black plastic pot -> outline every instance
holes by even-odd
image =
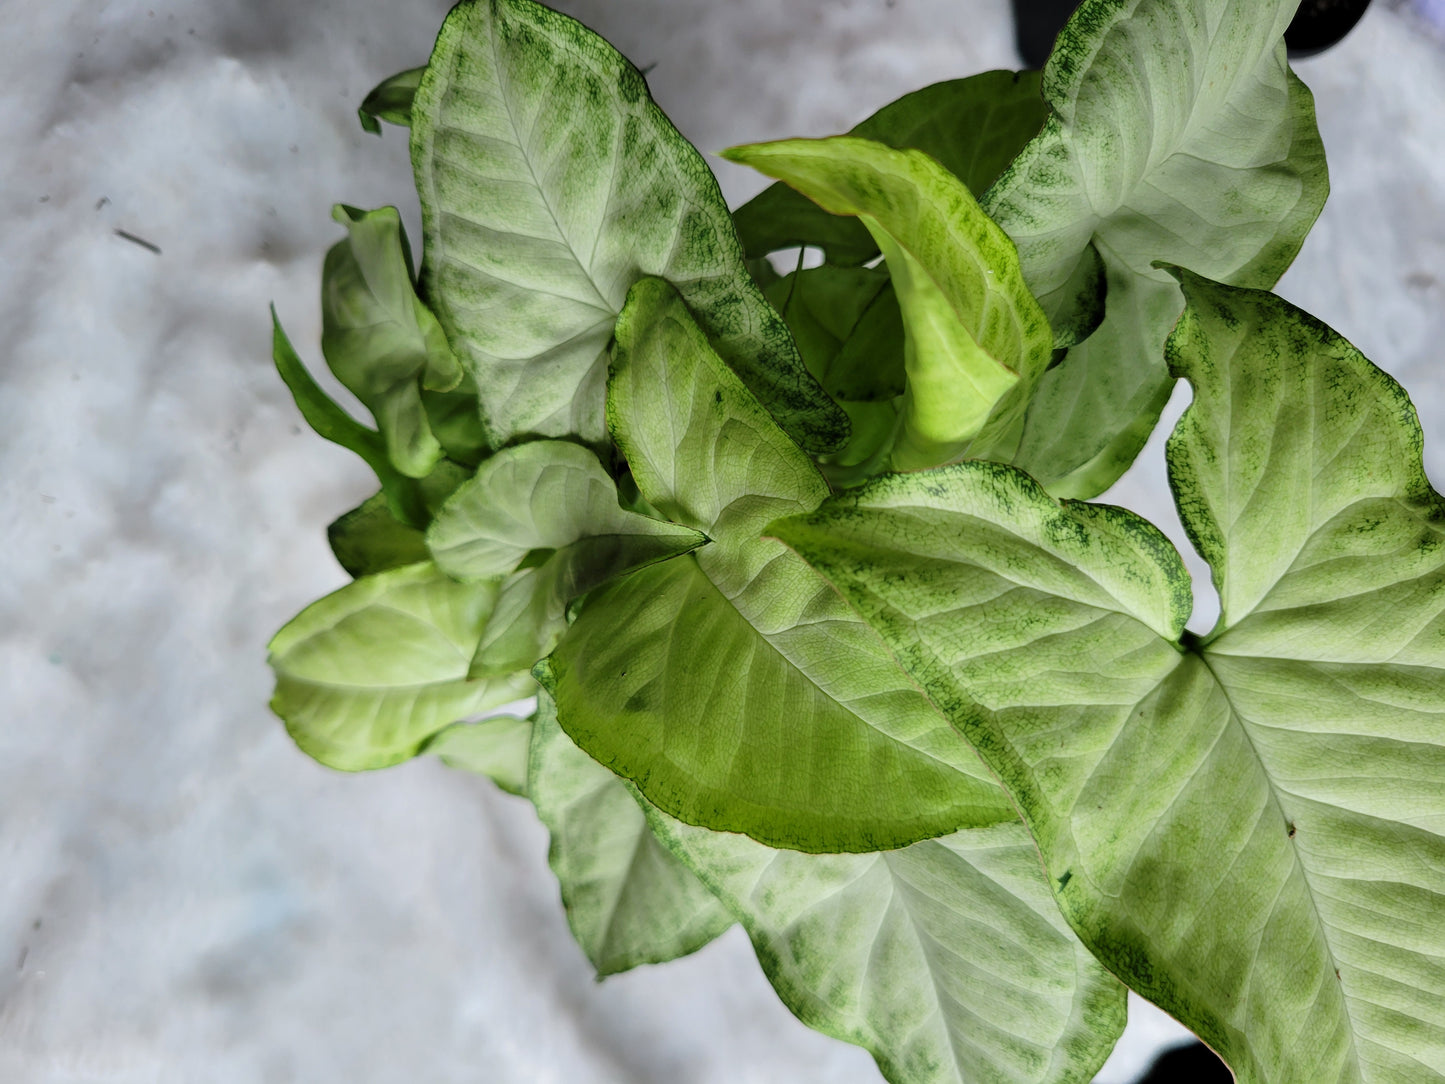
[[[1233,1075],[1210,1049],[1202,1043],[1195,1042],[1167,1050],[1158,1057],[1146,1075],[1139,1080],[1136,1084],[1233,1084]]]
[[[1298,58],[1314,55],[1329,48],[1343,39],[1358,22],[1369,5],[1370,0],[1303,0],[1285,35],[1290,57]],[[1030,68],[1042,68],[1059,31],[1078,5],[1078,0],[1013,0],[1017,44],[1026,66]]]
[[[1311,56],[1330,48],[1344,38],[1358,22],[1369,5],[1370,0],[1304,0],[1286,32],[1285,37],[1290,57],[1297,58]]]

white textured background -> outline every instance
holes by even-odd
[[[22,1084],[85,1082],[499,1082],[718,1084],[877,1081],[867,1054],[808,1032],[774,998],[737,930],[692,958],[595,983],[567,932],[545,860],[546,839],[526,804],[428,761],[361,777],[329,773],[298,753],[268,711],[264,642],[294,611],[346,579],[325,548],[324,525],[370,491],[364,466],[306,431],[270,363],[266,304],[274,299],[302,354],[317,359],[319,260],[338,236],[329,205],[398,203],[417,233],[404,133],[368,137],[355,123],[356,102],[380,77],[425,61],[445,0],[0,0],[0,765],[0,1081]],[[1335,195],[1281,292],[1331,322],[1407,385],[1421,411],[1437,486],[1445,480],[1445,69],[1440,40],[1403,0],[1380,1],[1345,45],[1299,67],[1316,92]],[[600,30],[643,67],[662,106],[699,146],[841,130],[894,96],[937,79],[1015,65],[1005,0],[577,0],[559,5]],[[1172,518],[1157,442],[1113,497],[1163,522]],[[1101,1080],[1126,1081],[1178,1030],[1146,1011]],[[762,181],[724,163],[722,186],[735,203]],[[115,236],[117,227],[151,240],[160,256]],[[1439,0],[1417,0],[1416,11],[1445,17]]]

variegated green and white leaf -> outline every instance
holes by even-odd
[[[972,1084],[984,1081],[1061,1084],[1090,1082],[1114,1045],[1125,1023],[1125,988],[1094,959],[1065,923],[1051,896],[1029,834],[1018,821],[962,832],[892,851],[855,855],[807,854],[770,848],[744,837],[687,826],[649,806],[649,817],[659,837],[717,892],[747,929],[768,978],[790,1009],[809,1027],[868,1049],[891,1084]]]
[[[533,729],[527,792],[552,837],[548,860],[560,884],[568,921],[575,937],[601,978],[647,963],[659,963],[692,953],[717,937],[734,923],[733,916],[683,863],[659,843],[626,783],[581,751],[557,725],[554,706],[543,691]]]
[[[1323,204],[1329,186],[1309,90],[1288,70],[1282,36],[1298,0],[1085,0],[1060,35],[1043,75],[1043,93],[1054,114],[981,202],[1018,245],[1027,281],[1056,321],[1067,319],[1081,261],[1102,257],[1109,278],[1105,317],[1096,335],[1078,346],[1042,382],[1016,462],[1058,493],[1089,497],[1107,487],[1136,456],[1169,392],[1161,347],[1183,303],[1168,276],[1152,267],[1156,260],[1180,264],[1224,283],[1269,288],[1288,266]]]
[[[826,451],[846,438],[847,420],[804,370],[785,327],[748,274],[728,210],[706,164],[650,99],[643,77],[606,42],[575,21],[528,0],[464,0],[448,15],[412,107],[412,155],[423,214],[426,291],[454,347],[485,392],[483,408],[489,439],[499,447],[516,435],[577,436],[593,444],[603,441],[607,355],[612,329],[631,285],[644,275],[660,275],[677,285],[719,351],[785,429],[810,450]]]
[[[879,482],[819,512],[774,526],[838,586],[1005,781],[1038,842],[1065,916],[1106,965],[1205,1039],[1247,1084],[1401,1084],[1445,1079],[1445,795],[1445,504],[1423,474],[1421,432],[1405,392],[1331,331],[1273,296],[1184,277],[1188,308],[1168,346],[1171,365],[1195,386],[1195,400],[1169,442],[1171,477],[1186,528],[1213,567],[1224,615],[1204,641],[1176,642],[1188,612],[1187,574],[1158,532],[1118,509],[1052,501],[1028,476],[977,463]]]

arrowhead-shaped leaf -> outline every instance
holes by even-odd
[[[657,841],[635,797],[622,780],[582,752],[558,726],[549,696],[542,692],[531,745],[527,792],[552,837],[548,860],[560,884],[568,921],[574,936],[602,978],[643,964],[664,962],[696,951],[733,925],[733,916],[683,863]]]
[[[785,327],[749,275],[727,207],[707,166],[651,100],[642,76],[608,44],[580,24],[529,0],[464,0],[449,14],[413,103],[412,153],[423,216],[427,294],[456,349],[486,392],[482,409],[494,447],[519,434],[578,437],[596,444],[606,438],[603,415],[609,341],[630,285],[645,275],[662,276],[677,285],[717,348],[783,427],[810,450],[827,451],[846,438],[846,418],[805,371]]]
[[[447,725],[528,695],[534,686],[526,672],[492,680],[467,680],[472,654],[491,614],[500,587],[495,580],[466,585],[449,579],[428,561],[363,577],[310,605],[276,634],[269,646],[269,662],[278,679],[271,705],[301,749],[329,767],[354,771],[388,766],[414,757],[425,742]]]
[[[1200,644],[1177,642],[1188,610],[1188,580],[1176,554],[1152,528],[1121,510],[1052,500],[1025,474],[975,463],[881,482],[774,528],[840,588],[1007,783],[1038,842],[1066,917],[1108,967],[1198,1033],[1250,1084],[1418,1082],[1445,1080],[1445,786],[1445,502],[1425,480],[1420,429],[1404,391],[1330,330],[1274,297],[1183,276],[1189,305],[1168,347],[1172,366],[1195,386],[1195,400],[1170,439],[1171,478],[1187,530],[1212,565],[1224,608],[1220,626]]]
[[[1016,450],[1028,397],[1052,357],[1053,336],[1044,314],[1025,285],[1013,244],[980,208],[964,184],[922,151],[900,151],[855,136],[816,140],[792,140],[730,149],[724,155],[786,182],[832,213],[859,217],[884,253],[903,317],[907,386],[901,406],[902,420],[891,455],[892,469],[912,471],[967,456],[1007,459]]]
[[[1026,143],[1039,132],[1047,116],[1037,72],[990,71],[966,78],[941,82],[910,93],[883,107],[847,133],[898,149],[913,148],[929,154],[963,182],[975,196],[982,196]],[[776,183],[738,209],[733,215],[748,256],[756,258],[778,250],[802,245],[822,248],[830,265],[859,265],[879,255],[878,245],[859,220],[833,215],[785,184]]]
[[[1163,260],[1236,285],[1268,288],[1289,265],[1323,204],[1329,186],[1309,90],[1288,70],[1282,36],[1298,0],[1086,0],[1063,30],[1043,74],[1043,93],[1053,112],[1046,125],[983,199],[983,205],[1017,243],[1027,281],[1057,324],[1068,320],[1081,261],[1101,256],[1109,277],[1105,318],[1100,328],[1043,379],[1016,462],[1058,493],[1090,497],[1114,481],[1142,447],[1172,383],[1162,362],[1162,345],[1182,305],[1173,283],[1152,265]]]
[[[1114,1045],[1125,1022],[1125,988],[1090,955],[1065,923],[1050,893],[1028,832],[1016,821],[921,842],[900,850],[858,855],[806,854],[769,848],[745,837],[690,827],[648,806],[657,835],[717,893],[747,929],[766,974],[788,1007],[811,1028],[869,1049],[892,1084],[972,1084],[977,1081],[1062,1084],[1090,1082]]]
[[[458,580],[486,579],[511,572],[534,550],[560,551],[585,541],[597,548],[605,539],[632,546],[640,565],[693,550],[706,542],[705,536],[688,527],[651,518],[620,508],[616,485],[593,453],[587,449],[566,441],[535,441],[505,449],[485,462],[471,480],[459,487],[439,512],[427,532],[427,543],[440,568]]]
[[[705,532],[713,542],[693,554],[628,575],[593,594],[539,675],[556,697],[561,725],[582,748],[639,787],[653,803],[681,819],[801,850],[867,850],[906,844],[968,825],[1011,820],[1017,816],[959,738],[888,656],[882,643],[800,559],[758,533],[776,515],[811,509],[828,493],[821,477],[711,349],[673,288],[651,278],[637,285],[620,321],[609,403],[613,434],[645,499],[667,517]]]

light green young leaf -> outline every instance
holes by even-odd
[[[566,604],[619,575],[688,552],[706,543],[706,537],[693,529],[621,509],[615,484],[591,451],[566,441],[535,441],[505,449],[486,461],[471,480],[461,486],[437,515],[427,533],[429,549],[441,569],[458,580],[482,580],[512,573],[503,585],[495,613],[479,644],[469,672],[472,678],[494,677],[529,668],[553,648],[566,627]],[[528,554],[546,554],[535,566],[517,569]]]
[[[513,572],[528,554],[539,549],[560,551],[584,542],[593,557],[616,551],[628,559],[610,574],[686,552],[706,543],[706,538],[693,529],[626,511],[620,507],[616,486],[595,455],[583,446],[564,441],[535,441],[507,448],[491,457],[445,504],[427,531],[427,543],[440,568],[458,580],[485,579]]]
[[[1025,285],[1013,244],[981,209],[963,184],[924,152],[896,150],[853,136],[818,140],[792,140],[730,149],[724,155],[787,182],[831,213],[858,216],[885,255],[903,317],[907,384],[891,466],[898,471],[926,468],[964,456],[1007,458],[1016,451],[1028,398],[1052,357],[1053,335],[1044,314]]]
[[[1189,609],[1186,572],[1163,538],[1127,512],[1051,499],[1025,474],[974,463],[880,482],[817,512],[775,526],[855,604],[1011,789],[1037,841],[1066,918],[1107,967],[1191,1028],[1225,1058],[1242,1084],[1402,1084],[1445,1080],[1445,925],[1445,625],[1445,503],[1424,478],[1419,427],[1405,393],[1338,336],[1277,298],[1183,277],[1189,305],[1168,347],[1172,366],[1195,386],[1195,400],[1169,441],[1171,476],[1187,530],[1213,566],[1224,612],[1216,632],[1185,650],[1175,643]]]
[[[495,581],[464,585],[448,578],[428,561],[363,577],[309,606],[277,633],[269,646],[269,662],[278,679],[271,706],[302,750],[325,765],[351,771],[384,767],[412,758],[430,737],[452,723],[530,694],[534,686],[525,672],[494,680],[472,681],[467,676],[471,655],[491,614],[499,589]]]
[[[373,134],[381,135],[380,120],[399,126],[409,127],[411,123],[411,109],[414,96],[426,69],[420,67],[401,72],[386,79],[367,94],[358,110],[358,116],[363,129]]]
[[[533,719],[507,715],[496,715],[473,722],[459,723],[446,727],[424,743],[418,752],[437,756],[449,767],[487,776],[503,790],[514,795],[525,796],[529,756],[533,727]]]
[[[431,431],[421,397],[422,387],[444,392],[457,386],[463,374],[436,319],[416,295],[413,285],[410,251],[398,213],[393,206],[367,212],[337,204],[332,217],[348,228],[349,237],[328,251],[323,267],[322,310],[323,321],[322,348],[329,367],[339,380],[364,403],[376,419],[391,461],[400,473],[417,478],[427,475],[444,454]]]
[[[1036,848],[1018,821],[963,832],[892,851],[862,855],[803,854],[769,848],[745,837],[688,826],[648,806],[648,816],[658,836],[723,900],[747,929],[765,972],[786,1005],[809,1027],[868,1049],[891,1084],[972,1084],[976,1081],[1061,1084],[1090,1082],[1114,1045],[1125,1023],[1125,988],[1097,962],[1064,922],[1040,870]]]
[[[1328,194],[1328,180],[1310,92],[1288,69],[1282,36],[1298,0],[1086,0],[1063,30],[1043,75],[1043,94],[1053,111],[1046,125],[981,201],[1017,244],[1027,281],[1058,326],[1067,322],[1082,260],[1102,256],[1108,279],[1105,320],[1093,337],[1078,346],[1043,379],[1016,462],[1056,492],[1090,496],[1121,475],[1147,439],[1149,412],[1168,398],[1169,377],[1162,361],[1162,345],[1182,305],[1174,284],[1152,264],[1164,260],[1235,285],[1269,288],[1292,260]]]
[[[984,194],[1020,150],[1041,128],[1048,114],[1040,93],[1040,75],[1036,72],[989,71],[963,79],[940,82],[911,93],[888,104],[851,130],[848,135],[874,140],[897,149],[913,148],[927,153],[957,177],[977,196]],[[859,265],[879,255],[878,244],[857,219],[830,214],[786,184],[776,183],[737,210],[733,216],[748,257],[760,257],[777,250],[800,246],[821,247],[830,265]]]
[[[356,578],[428,559],[424,533],[399,521],[390,511],[385,494],[378,492],[357,507],[338,518],[327,529],[328,541],[338,562],[349,575]]]
[[[527,792],[552,837],[548,861],[559,882],[570,928],[601,978],[644,964],[663,962],[690,954],[717,937],[734,923],[732,915],[688,868],[657,841],[628,785],[579,749],[557,725],[554,706],[543,692],[533,732]]]
[[[675,283],[720,353],[786,430],[812,451],[827,451],[846,439],[846,418],[807,374],[784,326],[748,273],[726,205],[706,164],[651,101],[643,77],[608,44],[580,24],[529,0],[464,0],[447,16],[413,109],[412,154],[424,222],[426,292],[451,340],[486,394],[483,407],[488,436],[495,447],[520,434],[579,437],[591,443],[603,442],[608,344],[630,285],[645,275],[659,275]]]
[[[503,583],[492,619],[476,649],[468,673],[474,679],[498,676],[530,668],[554,648],[567,627],[567,605],[572,597],[560,580],[567,562],[549,560],[540,566],[521,568],[509,575]]]
[[[667,517],[706,532],[713,542],[695,553],[618,579],[594,594],[538,675],[556,698],[562,727],[593,757],[637,784],[650,801],[687,822],[748,834],[771,845],[804,850],[860,851],[902,845],[967,826],[1015,819],[1016,814],[959,738],[888,656],[881,642],[801,560],[758,533],[776,515],[813,508],[828,493],[824,481],[709,346],[673,288],[651,278],[636,285],[621,319],[609,401],[613,434],[645,499]]]

